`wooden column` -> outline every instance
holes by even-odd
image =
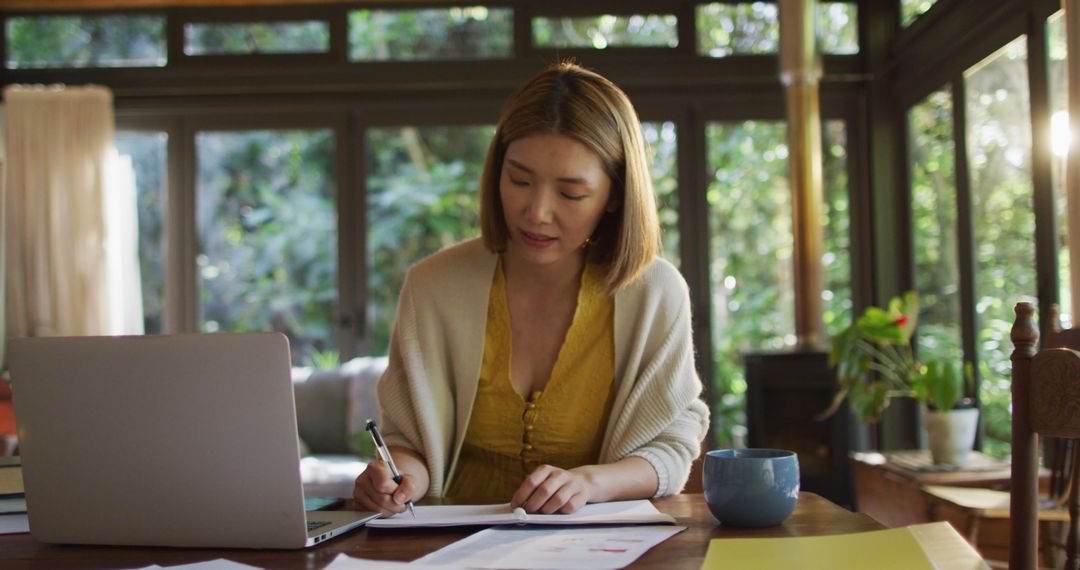
[[[790,175],[793,208],[796,329],[798,346],[802,349],[822,348],[825,342],[822,295],[824,284],[822,263],[823,243],[823,190],[819,83],[821,75],[821,61],[817,51],[815,31],[815,0],[779,0],[781,34],[781,78],[786,90]]]
[[[1067,240],[1069,248],[1071,293],[1074,314],[1080,307],[1080,0],[1062,0],[1065,13],[1065,19],[1067,55],[1067,78],[1069,86],[1067,110],[1069,114],[1069,123],[1072,139],[1066,160],[1065,188],[1067,201]]]
[[[1038,440],[1032,429],[1029,397],[1031,360],[1035,356],[1039,338],[1039,333],[1033,320],[1034,308],[1030,303],[1020,302],[1015,307],[1015,319],[1010,336],[1015,349],[1011,355],[1012,367],[1012,400],[1013,404],[1010,515],[1010,532],[1009,569],[1033,569],[1037,568],[1037,488]]]

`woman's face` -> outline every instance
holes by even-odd
[[[605,212],[615,211],[618,205],[611,195],[611,180],[604,170],[599,156],[583,144],[568,136],[550,133],[539,133],[512,141],[507,148],[500,176],[499,188],[503,212],[509,232],[509,241],[506,253],[533,264],[545,265],[581,261],[584,251],[582,247],[595,230]]]

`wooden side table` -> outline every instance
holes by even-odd
[[[974,523],[970,518],[972,513],[953,508],[946,502],[925,491],[927,486],[947,486],[955,488],[990,489],[1008,490],[1011,476],[1009,464],[975,451],[965,469],[934,470],[926,450],[888,453],[868,452],[852,453],[850,457],[853,467],[857,510],[870,516],[889,527],[895,527],[944,520],[950,522],[962,536],[975,537],[973,546],[987,559],[1008,560],[1008,517]]]

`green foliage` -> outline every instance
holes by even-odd
[[[29,68],[162,66],[166,63],[165,17],[153,15],[114,14],[86,16],[59,15],[37,16],[13,16],[6,19],[7,67],[12,69]]]
[[[610,46],[641,47],[678,47],[677,17],[671,14],[636,14],[627,16],[606,15],[585,17],[563,17],[559,18],[535,17],[532,22],[534,46],[566,48],[570,47],[603,49]]]
[[[300,21],[296,22],[259,22],[190,24],[185,27],[185,53],[189,55],[229,54],[288,53],[319,53],[329,51],[330,35],[329,26],[323,21]]]
[[[366,159],[368,212],[369,292],[368,299],[370,354],[385,354],[396,311],[397,298],[407,270],[412,264],[442,248],[478,234],[478,183],[486,150],[494,130],[493,126],[465,126],[461,127],[426,127],[374,128],[368,130]]]
[[[513,56],[513,10],[509,8],[491,8],[483,6],[441,8],[386,10],[363,9],[348,12],[350,60],[390,60],[497,58]]]
[[[887,308],[869,307],[849,327],[833,337],[828,362],[835,369],[840,389],[824,416],[833,414],[844,399],[848,398],[850,406],[865,422],[876,422],[893,396],[919,396],[913,387],[920,372],[920,365],[914,358],[910,341],[917,322],[919,307],[917,295],[907,291],[903,296],[895,297],[889,301]]]
[[[965,395],[965,379],[969,389],[973,381],[972,367],[969,362],[962,365],[965,372],[961,373],[961,365],[959,360],[934,359],[927,362],[914,378],[913,386],[917,399],[935,407],[940,410],[952,410]]]
[[[332,130],[286,131],[201,132],[196,135],[196,151],[199,168],[196,182],[197,226],[200,247],[196,265],[200,275],[201,327],[203,331],[281,331],[289,337],[295,363],[308,362],[314,352],[323,352],[335,349],[333,314],[337,301],[337,244],[335,186],[332,176],[335,144]]]

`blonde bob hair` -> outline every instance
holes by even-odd
[[[599,75],[568,61],[550,66],[525,84],[504,108],[489,148],[482,173],[480,219],[483,240],[488,249],[498,253],[506,250],[509,232],[503,212],[499,189],[500,176],[507,148],[514,140],[540,133],[555,133],[573,138],[595,152],[611,180],[611,195],[618,209],[604,214],[591,238],[590,259],[605,268],[607,292],[613,294],[634,280],[648,265],[660,250],[660,229],[641,125],[629,98],[614,83]]]

